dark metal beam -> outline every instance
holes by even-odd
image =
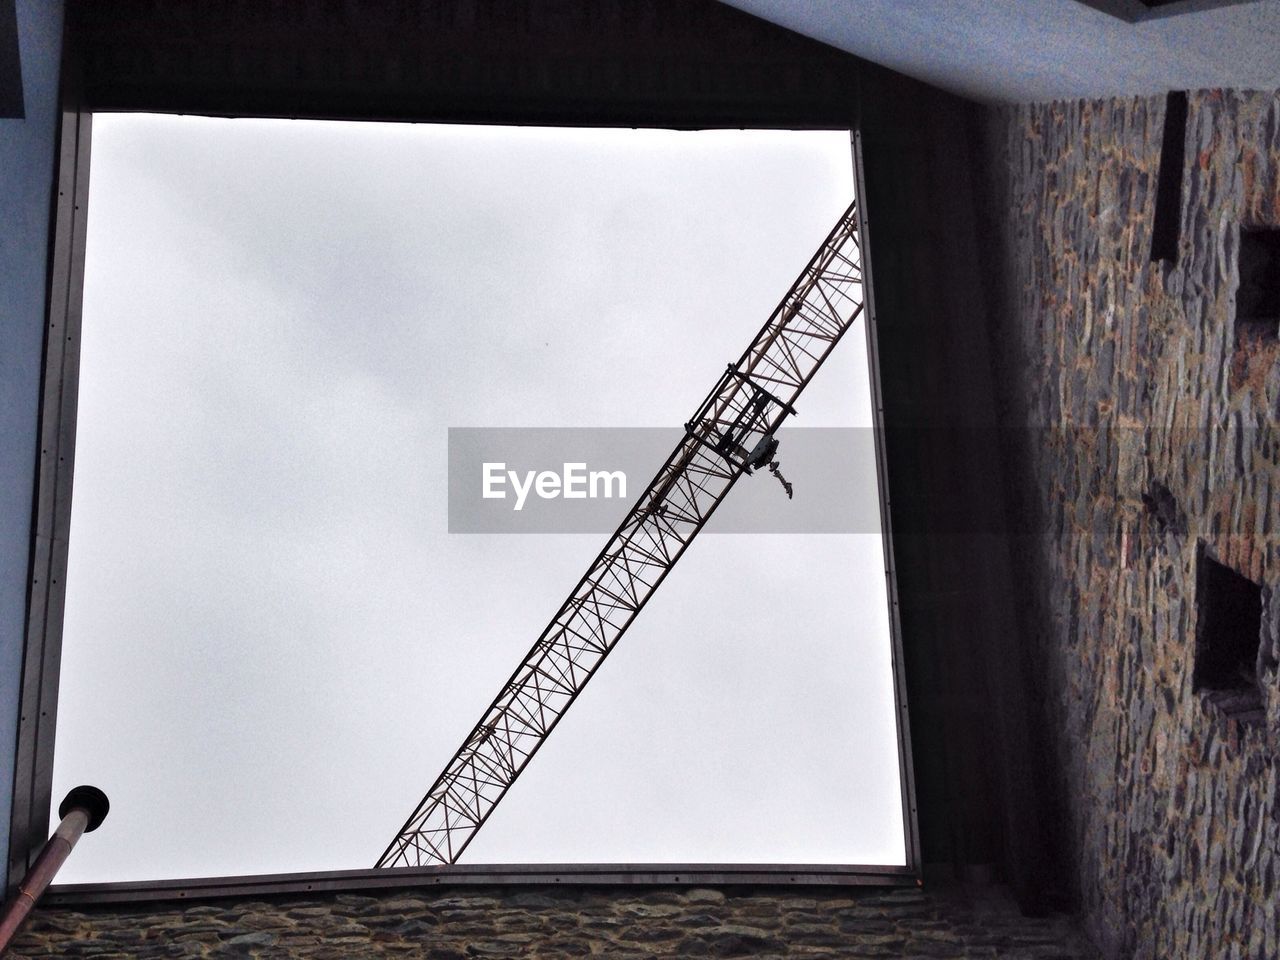
[[[455,0],[349,0],[337,5],[305,0],[222,0],[218,3],[84,0],[70,4],[71,23],[82,44],[86,95],[92,109],[268,116],[513,124],[693,127],[850,127],[860,61],[843,52],[711,0],[504,0],[500,4]]]
[[[0,118],[24,118],[25,108],[16,8],[16,0],[0,0]]]

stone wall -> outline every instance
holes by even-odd
[[[1239,227],[1280,226],[1280,96],[1206,90],[1190,95],[1177,263],[1150,262],[1150,243],[1166,98],[1031,105],[1003,111],[991,125],[996,202],[1004,244],[1005,312],[990,328],[999,350],[1012,477],[1011,493],[1023,521],[1024,629],[1040,669],[1040,692],[1057,754],[1055,791],[1064,816],[1059,839],[1089,932],[1109,958],[1280,957],[1280,812],[1277,808],[1280,684],[1277,680],[1280,562],[1277,533],[1280,486],[1280,350],[1275,329],[1235,323]],[[1263,715],[1234,720],[1192,685],[1197,635],[1197,555],[1202,549],[1262,586],[1263,620],[1257,663]]]
[[[931,958],[998,957],[1020,960],[1072,960],[1096,957],[1096,952],[1066,919],[1024,919],[998,887],[925,893],[914,888],[767,892],[737,892],[708,889],[624,889],[500,888],[441,891],[437,888],[370,894],[345,893],[244,902],[212,900],[199,904],[142,904],[93,909],[42,909],[14,945],[12,957],[295,957],[322,960],[370,956],[419,957],[440,960],[475,958],[606,956],[610,958],[681,957]]]

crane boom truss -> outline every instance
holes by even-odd
[[[737,480],[759,463],[751,455],[768,445],[778,427],[795,408],[791,405],[862,310],[862,258],[855,203],[851,204],[736,364],[731,364],[685,426],[684,436],[378,861],[376,867],[419,866],[454,863]]]

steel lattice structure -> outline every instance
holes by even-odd
[[[739,477],[768,461],[777,445],[773,434],[795,407],[791,405],[862,310],[862,260],[855,203],[846,211],[737,363],[731,364],[685,426],[685,435],[378,861],[376,867],[418,866],[454,863]]]

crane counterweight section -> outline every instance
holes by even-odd
[[[424,866],[454,863],[739,477],[767,464],[791,497],[792,489],[777,470],[775,432],[794,410],[794,401],[863,308],[862,261],[855,202],[849,207],[741,357],[727,369],[685,426],[686,433],[381,857],[375,867]]]

